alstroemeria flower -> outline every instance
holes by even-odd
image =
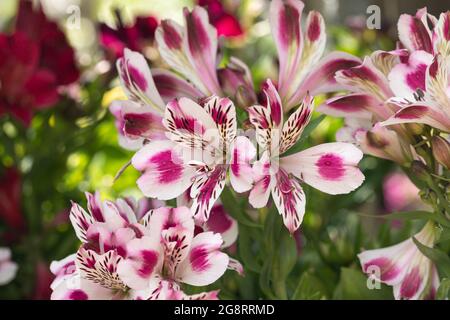
[[[52,272],[56,277],[51,286],[53,290],[52,299],[116,299],[133,298],[141,294],[137,291],[130,290],[117,275],[117,264],[129,254],[126,249],[127,244],[138,238],[144,238],[148,236],[148,232],[143,225],[139,222],[151,208],[147,200],[136,201],[130,198],[118,199],[114,202],[110,201],[100,201],[98,192],[94,195],[87,193],[88,205],[88,213],[79,204],[73,203],[70,215],[70,219],[77,235],[83,244],[76,254],[72,255],[61,261],[52,263],[50,267]]]
[[[144,219],[143,224],[148,230],[150,236],[130,241],[127,245],[127,257],[119,263],[118,270],[119,275],[130,288],[146,293],[140,298],[151,299],[176,299],[187,298],[180,290],[179,284],[184,283],[195,286],[204,286],[212,283],[222,276],[229,266],[231,260],[225,253],[219,252],[223,241],[221,236],[212,232],[202,232],[194,235],[195,224],[191,212],[187,207],[169,208],[164,207],[151,211]],[[212,292],[208,294],[198,295],[193,298],[215,298],[218,293]]]
[[[227,248],[231,246],[236,242],[238,235],[238,222],[227,213],[222,203],[218,200],[214,205],[211,210],[209,218],[206,222],[200,220],[196,220],[196,234],[200,232],[206,231],[210,231],[221,234],[223,241],[222,248]],[[183,206],[192,207],[192,199],[190,196],[190,188],[177,198],[177,206]]]
[[[439,284],[439,279],[436,267],[433,262],[421,253],[411,238],[400,243],[386,248],[364,251],[358,255],[363,271],[374,277],[378,280],[393,287],[395,299],[407,299],[411,300],[422,299],[434,299],[435,294]],[[415,235],[416,240],[428,247],[433,247],[436,236],[435,225],[429,221],[420,232]]]
[[[133,150],[140,149],[146,140],[161,139],[165,139],[162,118],[165,108],[164,95],[173,98],[180,96],[185,96],[196,98],[203,95],[186,81],[168,72],[163,72],[159,70],[155,70],[153,75],[144,57],[140,54],[125,48],[123,57],[117,61],[117,67],[122,86],[129,99],[130,100],[116,100],[110,105],[110,110],[116,119],[116,124],[119,134],[119,144],[124,148]],[[158,90],[155,85],[155,81],[159,82],[161,87]]]
[[[316,146],[288,156],[283,156],[298,140],[311,117],[313,99],[308,95],[295,112],[284,123],[281,98],[269,79],[264,85],[263,90],[266,96],[266,105],[256,105],[249,108],[250,121],[256,127],[256,135],[259,146],[264,152],[260,160],[256,161],[253,167],[255,174],[255,182],[248,201],[257,209],[265,206],[271,194],[279,212],[282,216],[285,225],[291,233],[298,229],[303,219],[306,201],[304,193],[299,182],[304,182],[324,192],[331,194],[342,194],[352,191],[361,185],[365,178],[357,166],[362,157],[362,152],[350,143],[329,143]]]
[[[399,70],[393,69],[390,75],[393,79],[392,84],[397,83],[395,86],[398,90],[396,96],[408,100],[413,95],[417,101],[408,103],[398,104],[402,108],[389,119],[383,122],[384,125],[389,125],[407,123],[417,123],[426,124],[445,132],[450,132],[450,102],[449,81],[450,67],[448,63],[449,57],[446,58],[440,55],[433,57],[429,55],[426,57],[428,64],[423,63],[424,73],[420,86],[416,79],[410,79],[416,75],[402,69]],[[418,50],[415,54],[421,53]],[[402,68],[402,65],[397,66]]]
[[[172,20],[163,20],[156,31],[155,37],[160,54],[167,64],[186,79],[188,79],[206,96],[213,94],[221,95],[221,91],[216,72],[218,42],[216,29],[209,24],[207,11],[204,8],[197,6],[191,12],[185,7],[184,12],[185,26],[183,27]]]
[[[365,132],[360,132],[356,133],[356,143],[362,151],[366,154],[396,162],[402,165],[410,163],[418,157],[413,147],[403,139],[401,137],[396,131],[385,128],[378,123],[373,126],[373,128]]]
[[[351,55],[340,52],[334,52],[321,59],[326,45],[325,21],[319,12],[313,11],[309,12],[304,30],[302,31],[301,20],[304,3],[297,0],[273,0],[270,6],[270,21],[272,33],[278,52],[280,67],[278,81],[278,87],[285,111],[289,110],[295,106],[309,93],[313,95],[329,91],[333,91],[343,89],[335,80],[334,76],[335,72],[341,69],[349,68],[358,64],[359,60]]]
[[[412,143],[410,135],[404,126],[399,125],[388,128],[383,128],[377,123],[387,120],[402,108],[394,99],[396,90],[400,90],[397,79],[392,81],[392,72],[402,73],[402,78],[414,79],[415,85],[424,86],[426,62],[429,58],[429,54],[423,51],[417,52],[409,57],[407,50],[395,50],[390,52],[376,51],[359,65],[336,73],[336,81],[348,89],[349,93],[331,98],[318,108],[319,111],[332,116],[344,117],[346,125],[335,135],[338,141],[353,143],[361,148],[364,153],[391,160],[404,164],[412,160],[416,156],[412,152]],[[395,82],[394,86],[390,85]]]
[[[256,150],[250,141],[244,136],[237,136],[236,112],[233,102],[227,98],[221,98],[214,96],[207,99],[202,106],[189,99],[185,98],[174,100],[167,105],[163,123],[167,130],[168,141],[154,141],[147,144],[134,155],[132,162],[134,167],[144,173],[137,182],[140,189],[146,196],[165,200],[178,197],[190,187],[190,196],[193,200],[192,211],[196,219],[203,222],[208,220],[212,206],[219,197],[225,185],[227,175],[229,171],[231,184],[237,192],[244,192],[249,190],[252,185],[251,168],[249,162],[256,155]]]
[[[399,38],[401,43],[400,49],[388,52],[382,51],[376,51],[370,57],[366,57],[361,65],[345,70],[339,71],[336,75],[336,81],[347,88],[351,93],[332,98],[319,108],[319,111],[335,116],[342,116],[348,118],[362,118],[371,119],[373,123],[381,122],[385,125],[408,123],[421,123],[429,125],[444,131],[450,131],[450,121],[448,115],[449,102],[447,77],[448,73],[447,61],[449,54],[449,37],[447,28],[449,17],[448,13],[442,14],[439,20],[428,14],[425,8],[418,11],[415,16],[403,14],[398,21]],[[412,142],[406,133],[405,127],[396,125],[389,128],[400,134],[405,144]]]
[[[12,281],[15,277],[18,269],[18,265],[15,262],[11,261],[11,250],[8,248],[4,247],[0,247],[0,285],[5,285]]]

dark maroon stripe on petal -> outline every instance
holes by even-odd
[[[314,13],[312,16],[312,18],[308,27],[307,34],[309,41],[313,42],[317,40],[321,34],[320,21],[318,13]]]
[[[426,106],[413,106],[399,111],[395,116],[395,118],[402,119],[415,119],[420,118],[426,114],[427,114],[429,108]]]
[[[172,26],[170,24],[167,20],[163,20],[161,23],[162,28],[163,32],[163,38],[165,43],[169,49],[178,50],[180,50],[182,45],[182,40],[181,36],[176,29]]]
[[[300,36],[299,19],[300,18],[299,13],[296,8],[287,3],[284,4],[279,12],[279,37],[283,46],[288,47],[292,42],[299,43],[301,35]]]
[[[205,53],[211,45],[207,31],[204,27],[200,18],[194,11],[190,12],[186,10],[185,12],[186,22],[187,36],[189,40],[188,43],[191,54],[195,57],[200,57]]]
[[[139,114],[135,113],[129,113],[124,116],[125,123],[124,130],[126,134],[137,136],[144,136],[155,124],[161,126],[161,122],[160,118],[158,118],[149,113],[143,113]]]
[[[129,64],[128,65],[128,70],[130,77],[134,83],[138,86],[138,88],[145,92],[148,86],[147,82],[144,75],[137,69],[133,66]]]
[[[445,40],[450,41],[450,11],[447,11],[444,15],[443,31],[443,35],[445,39]]]

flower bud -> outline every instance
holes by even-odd
[[[432,183],[432,179],[428,171],[428,169],[426,165],[420,161],[416,160],[414,160],[411,165],[411,170],[415,177],[421,181],[427,182],[428,183]]]
[[[447,169],[449,169],[450,167],[450,143],[443,138],[439,136],[436,136],[432,138],[432,150],[434,158]]]
[[[236,92],[235,97],[238,106],[244,109],[245,109],[250,106],[255,104],[257,101],[256,102],[256,97],[253,91],[249,90],[247,87],[243,86],[239,86]]]
[[[420,135],[423,131],[424,126],[422,124],[414,123],[409,123],[405,124],[409,132],[410,132],[415,135]]]

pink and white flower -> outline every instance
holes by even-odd
[[[151,71],[145,59],[141,54],[125,48],[123,57],[117,61],[117,67],[122,86],[129,99],[130,100],[118,100],[113,102],[109,109],[116,119],[116,124],[119,134],[119,143],[122,147],[133,150],[139,149],[143,145],[145,141],[156,139],[164,139],[164,128],[162,125],[162,119],[165,109],[165,104],[163,97],[169,95],[171,99],[181,96],[199,97],[203,95],[186,81],[175,75],[165,71],[159,70]],[[154,82],[161,84],[158,90]]]
[[[136,238],[144,237],[147,233],[146,229],[139,222],[150,208],[147,200],[136,201],[130,198],[118,199],[114,202],[110,201],[101,202],[99,193],[94,194],[86,193],[88,204],[88,213],[76,203],[72,204],[70,219],[77,236],[83,244],[77,252],[58,262],[53,262],[49,268],[56,277],[51,286],[53,291],[52,299],[121,299],[137,293],[129,290],[118,276],[116,271],[118,262],[122,260],[126,253],[126,244]]]
[[[405,77],[402,79],[397,79],[391,83],[397,83],[396,87],[398,90],[396,93],[398,97],[408,100],[412,94],[418,101],[404,103],[402,100],[399,104],[400,108],[392,117],[383,122],[383,125],[391,125],[407,123],[416,123],[425,124],[445,132],[450,132],[450,85],[449,80],[450,70],[448,62],[449,58],[438,55],[434,57],[428,56],[429,61],[428,65],[423,64],[425,69],[423,81],[423,88],[419,87],[412,89],[419,85],[414,83],[414,81],[410,80],[411,74],[402,75],[400,70],[393,70],[391,74],[392,78],[401,77]],[[403,68],[403,65],[398,66]]]
[[[118,199],[114,202],[110,201],[100,202],[98,194],[92,195],[88,193],[88,213],[74,202],[70,217],[77,235],[83,244],[76,253],[51,264],[50,268],[55,277],[51,287],[53,291],[51,299],[65,299],[76,300],[101,299],[217,299],[217,291],[208,292],[191,296],[184,293],[179,283],[202,286],[215,282],[228,268],[239,271],[243,268],[237,261],[220,252],[223,242],[221,234],[210,232],[202,232],[194,234],[194,219],[188,207],[172,208],[163,207],[145,212],[149,204],[143,201],[137,202],[130,199]]]
[[[450,130],[449,109],[448,77],[449,41],[448,30],[449,13],[441,14],[439,20],[431,15],[424,8],[419,10],[415,16],[405,14],[401,16],[398,22],[399,37],[401,45],[399,49],[392,51],[376,51],[364,60],[362,64],[336,73],[336,81],[348,90],[349,94],[336,96],[330,99],[323,105],[319,107],[319,111],[330,115],[358,119],[368,119],[375,123],[379,122],[397,133],[403,145],[414,144],[411,134],[405,126],[398,124],[411,123],[427,124],[445,132]]]
[[[265,206],[271,194],[279,212],[282,216],[285,225],[291,234],[298,229],[303,219],[306,201],[304,192],[299,182],[304,182],[323,192],[331,194],[341,194],[351,192],[362,184],[364,177],[357,166],[362,157],[362,152],[350,143],[331,143],[319,145],[287,156],[283,156],[299,139],[311,117],[313,100],[310,96],[306,96],[296,111],[290,115],[285,123],[283,119],[283,109],[280,96],[271,81],[267,80],[264,84],[263,91],[266,97],[266,105],[255,105],[249,108],[250,121],[256,127],[256,138],[263,153],[260,159],[253,166],[255,183],[250,193],[249,202],[257,209]]]
[[[302,1],[294,0],[273,0],[270,6],[270,21],[272,33],[277,49],[280,64],[278,80],[278,88],[285,112],[291,109],[309,93],[313,95],[325,92],[339,90],[344,88],[334,79],[335,72],[341,69],[349,68],[358,64],[360,60],[348,54],[340,52],[333,52],[321,59],[326,45],[325,21],[319,12],[313,11],[309,12],[306,19],[305,30],[302,29],[301,21],[304,5]]]
[[[228,172],[232,187],[238,192],[244,192],[250,190],[252,183],[250,160],[257,154],[255,148],[245,136],[237,136],[236,110],[231,99],[212,96],[201,105],[189,99],[185,98],[174,100],[167,105],[163,123],[167,131],[166,135],[168,140],[150,142],[135,154],[132,160],[133,166],[144,174],[136,182],[145,196],[164,200],[176,198],[190,188],[190,196],[193,200],[191,211],[198,222],[207,222],[212,207],[220,195],[225,185]]]
[[[128,243],[127,248],[128,256],[119,263],[118,271],[120,276],[130,288],[146,292],[145,298],[149,299],[174,298],[178,299],[187,297],[180,289],[179,284],[184,283],[196,286],[203,286],[213,283],[224,274],[230,263],[228,255],[220,251],[223,241],[220,235],[212,232],[202,232],[194,235],[195,223],[190,211],[186,206],[177,208],[161,208],[151,211],[144,219],[143,224],[149,231],[150,236],[134,240]],[[217,291],[190,298],[209,298],[217,296]]]
[[[375,279],[393,287],[394,295],[395,299],[406,299],[410,300],[425,299],[434,299],[439,283],[439,278],[436,267],[432,261],[422,254],[415,244],[412,237],[400,243],[386,248],[364,251],[358,255],[363,271],[376,278]],[[420,232],[415,235],[416,240],[428,247],[433,247],[436,236],[436,232],[434,224],[429,221]]]
[[[0,285],[5,285],[11,282],[15,277],[18,269],[18,265],[15,262],[11,261],[11,250],[8,248],[4,247],[0,247]]]

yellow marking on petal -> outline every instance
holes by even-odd
[[[102,102],[101,104],[103,108],[107,108],[114,100],[126,100],[128,99],[124,91],[121,86],[117,86],[108,91],[103,95]]]

